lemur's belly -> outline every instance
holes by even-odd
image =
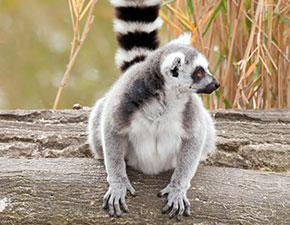
[[[158,116],[154,118],[147,119],[143,114],[139,113],[136,114],[128,132],[129,138],[133,148],[130,149],[126,157],[128,165],[140,170],[146,174],[156,174],[174,168],[176,164],[176,158],[182,142],[182,135],[184,132],[182,125],[182,119],[179,113],[173,112],[165,116]]]

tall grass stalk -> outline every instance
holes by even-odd
[[[210,64],[210,69],[215,77],[220,81],[221,85],[220,89],[212,96],[202,96],[209,109],[220,108],[249,108],[260,109],[282,107],[290,107],[290,3],[288,0],[258,0],[254,1],[246,0],[207,0],[199,1],[189,0],[185,1],[177,0],[170,1],[164,1],[161,13],[160,14],[170,28],[168,32],[170,38],[176,37],[181,33],[188,32],[192,33],[192,44],[205,54],[209,60]]]
[[[94,17],[92,14],[95,5],[97,1],[98,0],[92,0],[88,1],[82,0],[68,0],[73,29],[73,39],[71,43],[71,49],[70,53],[69,62],[63,78],[57,93],[53,107],[55,110],[58,106],[63,89],[67,83],[67,82],[69,78],[72,67],[74,64],[83,44],[87,36],[94,19]],[[87,13],[88,15],[86,21],[82,30],[81,29],[80,23],[83,18]],[[87,4],[84,3],[87,2]]]

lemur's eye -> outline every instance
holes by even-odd
[[[201,79],[203,76],[205,71],[204,70],[201,66],[198,66],[194,71],[192,75],[192,79],[195,79],[193,80],[197,79]]]

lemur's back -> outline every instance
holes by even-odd
[[[160,0],[110,0],[111,3],[115,8],[116,19],[114,19],[114,30],[116,33],[116,37],[119,47],[115,56],[115,60],[118,67],[121,71],[121,73],[125,73],[132,65],[143,61],[155,50],[159,47],[158,31],[163,22],[159,16]],[[104,97],[97,101],[92,113],[90,118],[88,130],[92,132],[89,133],[89,141],[93,155],[97,158],[103,158],[101,135],[100,128],[101,116],[106,99]]]

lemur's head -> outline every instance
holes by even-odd
[[[171,86],[176,86],[182,89],[195,92],[196,93],[202,93],[209,94],[216,90],[220,86],[218,81],[211,75],[208,69],[208,62],[206,58],[196,49],[190,46],[190,35],[186,34],[181,36],[177,39],[169,43],[163,47],[163,51],[161,56],[160,67],[161,72],[164,77],[167,84]]]

